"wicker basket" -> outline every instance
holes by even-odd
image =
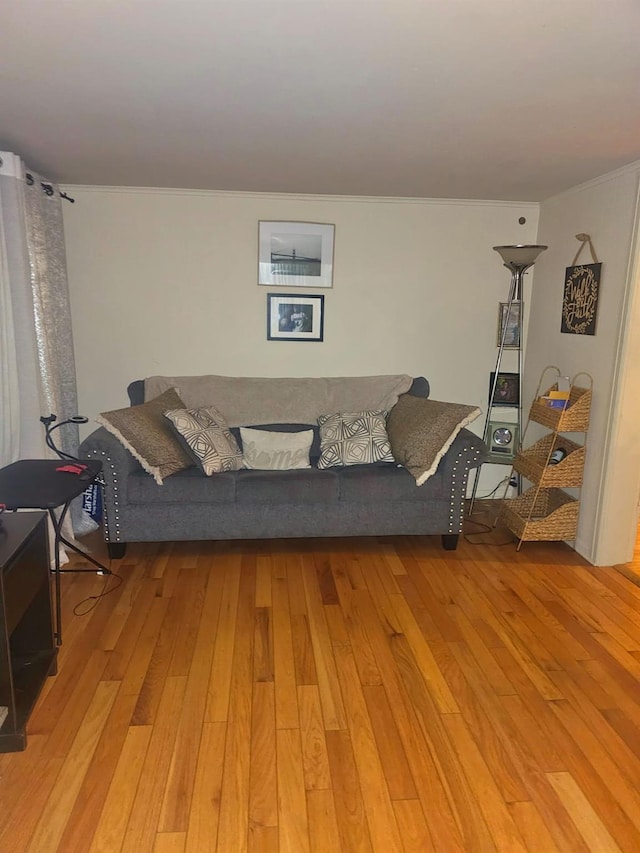
[[[522,541],[547,540],[545,541],[574,540],[577,532],[579,509],[579,501],[559,489],[538,490],[537,487],[532,487],[520,496],[503,502],[500,513],[500,520]]]
[[[572,386],[569,399],[565,409],[556,409],[548,406],[538,400],[533,401],[530,412],[530,419],[535,421],[552,430],[560,432],[587,432],[588,428],[592,394],[591,389]],[[545,395],[559,388],[557,384],[546,390]]]
[[[555,437],[551,432],[527,449],[520,450],[513,463],[513,468],[531,482],[546,487],[556,486],[575,487],[582,485],[585,456],[585,447],[577,444],[562,436]],[[548,463],[552,452],[560,447],[568,454],[559,463],[550,465]]]

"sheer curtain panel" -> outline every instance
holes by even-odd
[[[58,187],[26,167],[18,155],[0,151],[0,465],[4,466],[19,459],[49,457],[40,417],[54,412],[61,421],[77,413],[76,376],[66,266],[61,201]],[[59,430],[56,439],[66,453],[76,454],[78,446],[78,425],[66,425]],[[73,507],[74,528],[81,529],[83,514]]]

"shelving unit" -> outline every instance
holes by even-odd
[[[547,367],[542,373],[523,435],[523,445],[531,422],[536,422],[550,431],[529,447],[520,449],[513,462],[513,471],[531,483],[531,487],[516,497],[503,501],[499,518],[519,538],[518,551],[523,541],[543,541],[574,540],[577,534],[580,506],[580,500],[564,491],[565,487],[578,489],[582,486],[593,382],[588,373],[578,373],[570,382],[569,395],[562,408],[550,408],[542,399],[559,388],[557,380],[562,377],[557,367]],[[541,392],[548,371],[555,371],[557,379],[552,386]],[[550,464],[554,450],[563,449],[566,455],[558,464]],[[564,433],[584,433],[584,443],[580,444],[568,438]],[[580,376],[588,381],[588,387],[577,386],[576,381]]]
[[[26,726],[31,712],[47,677],[56,673],[57,650],[53,636],[49,575],[47,515],[41,512],[3,513],[0,540],[0,708],[5,718],[0,725],[0,752],[24,750],[27,741]]]

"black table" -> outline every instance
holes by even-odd
[[[52,459],[48,460],[20,460],[0,469],[0,502],[10,510],[27,509],[39,509],[48,511],[55,533],[54,563],[56,624],[55,638],[58,645],[62,642],[60,582],[60,574],[67,572],[96,572],[91,568],[60,569],[59,548],[60,543],[79,554],[95,566],[98,574],[110,575],[111,571],[75,545],[62,536],[62,526],[71,502],[93,484],[102,471],[102,462],[83,460],[84,470],[82,475],[56,470],[65,465],[64,461]],[[59,517],[54,511],[62,507]]]

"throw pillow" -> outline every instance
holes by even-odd
[[[240,427],[245,468],[261,470],[282,470],[310,468],[309,454],[314,434],[312,429],[295,432],[277,432],[244,427]]]
[[[453,442],[460,430],[481,415],[481,409],[470,405],[442,402],[403,394],[390,412],[387,427],[391,447],[396,461],[403,465],[414,477],[418,486],[422,484],[435,473],[440,460]]]
[[[170,420],[178,434],[182,438],[198,464],[207,476],[226,471],[239,470],[243,465],[242,453],[234,437],[229,430],[223,415],[213,407],[204,407],[197,409],[179,409],[166,411],[165,416]]]
[[[329,415],[321,415],[318,419],[320,433],[321,453],[318,468],[325,468],[377,462],[381,461],[390,462],[394,461],[386,429],[387,411],[363,411],[356,413],[340,413]]]
[[[168,422],[163,415],[166,410],[185,407],[176,390],[172,388],[155,398],[143,404],[101,413],[95,420],[117,438],[120,442],[140,463],[143,469],[153,476],[156,482],[161,485],[164,479],[172,474],[191,466],[193,462],[174,435]]]

